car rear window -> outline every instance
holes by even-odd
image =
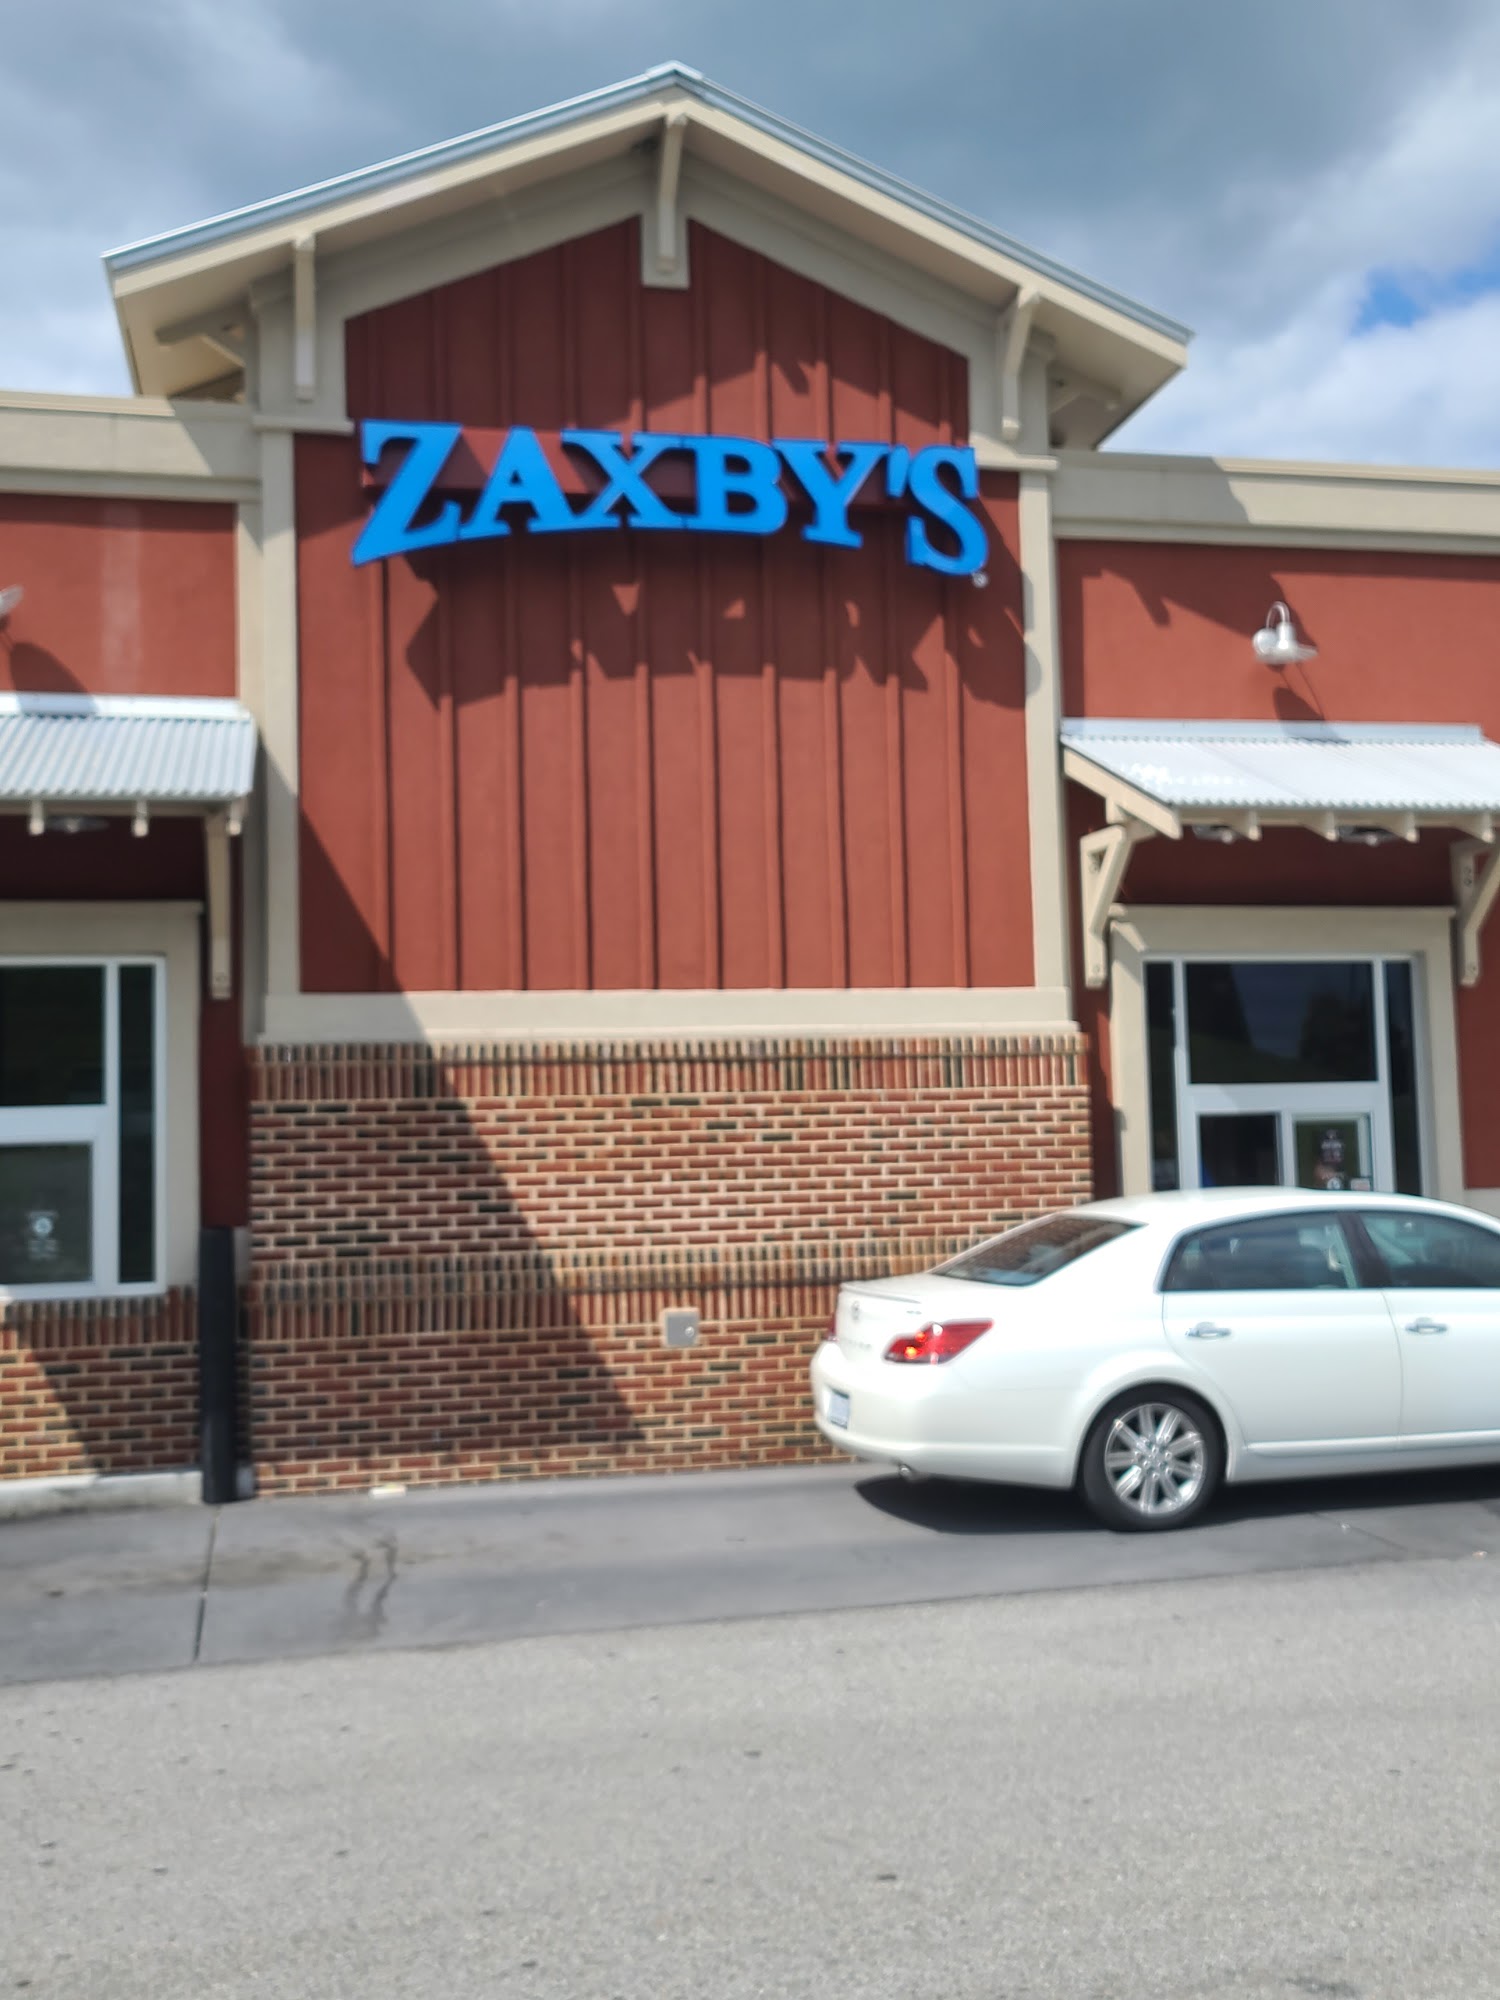
[[[1023,1286],[1034,1284],[1134,1229],[1139,1225],[1080,1212],[1061,1212],[1027,1222],[982,1243],[937,1267],[943,1275],[999,1285]]]

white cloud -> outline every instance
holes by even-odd
[[[1384,140],[1333,161],[1202,283],[1203,312],[1188,371],[1114,440],[1123,448],[1471,466],[1500,464],[1500,297],[1492,295],[1439,307],[1409,326],[1358,327],[1372,276],[1394,270],[1412,295],[1441,294],[1441,279],[1492,254],[1500,227],[1500,183],[1494,168],[1494,135],[1500,131],[1500,24],[1497,20],[1453,50],[1449,66],[1412,95]]]
[[[1500,385],[1494,359],[1500,352],[1500,296],[1492,295],[1439,312],[1408,327],[1385,325],[1352,339],[1346,334],[1348,295],[1338,293],[1257,344],[1204,343],[1186,377],[1114,440],[1125,450],[1159,449],[1218,454],[1462,467],[1500,467]]]

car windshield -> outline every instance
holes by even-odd
[[[1001,1285],[1022,1286],[1034,1284],[1140,1225],[1088,1213],[1075,1211],[1052,1214],[1020,1225],[936,1267],[942,1275]]]

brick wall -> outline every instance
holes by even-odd
[[[160,1299],[31,1303],[0,1306],[0,1479],[180,1469],[197,1463],[196,1307],[191,1293],[173,1292]]]
[[[773,1462],[824,1452],[807,1414],[806,1365],[841,1278],[909,1271],[1030,1213],[1087,1198],[1089,1169],[1082,1041],[1061,1035],[426,1050],[406,1047],[268,1048],[255,1057],[252,1118],[253,1267],[248,1301],[250,1422],[261,1489]],[[689,1304],[703,1312],[703,1340],[687,1353],[662,1348],[657,1319],[664,1306]]]

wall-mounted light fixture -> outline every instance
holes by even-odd
[[[1205,841],[1224,844],[1233,843],[1242,837],[1238,828],[1227,824],[1199,822],[1194,822],[1191,826],[1191,831],[1194,838]]]
[[[1270,608],[1264,626],[1253,635],[1252,645],[1256,655],[1265,664],[1281,667],[1317,657],[1317,648],[1299,640],[1292,613],[1285,602],[1278,601]]]
[[[24,596],[24,586],[14,585],[0,589],[0,623],[4,622],[12,611],[19,605]]]
[[[1335,839],[1342,843],[1374,847],[1392,842],[1401,837],[1393,830],[1385,827],[1362,825],[1341,825],[1336,828]]]

